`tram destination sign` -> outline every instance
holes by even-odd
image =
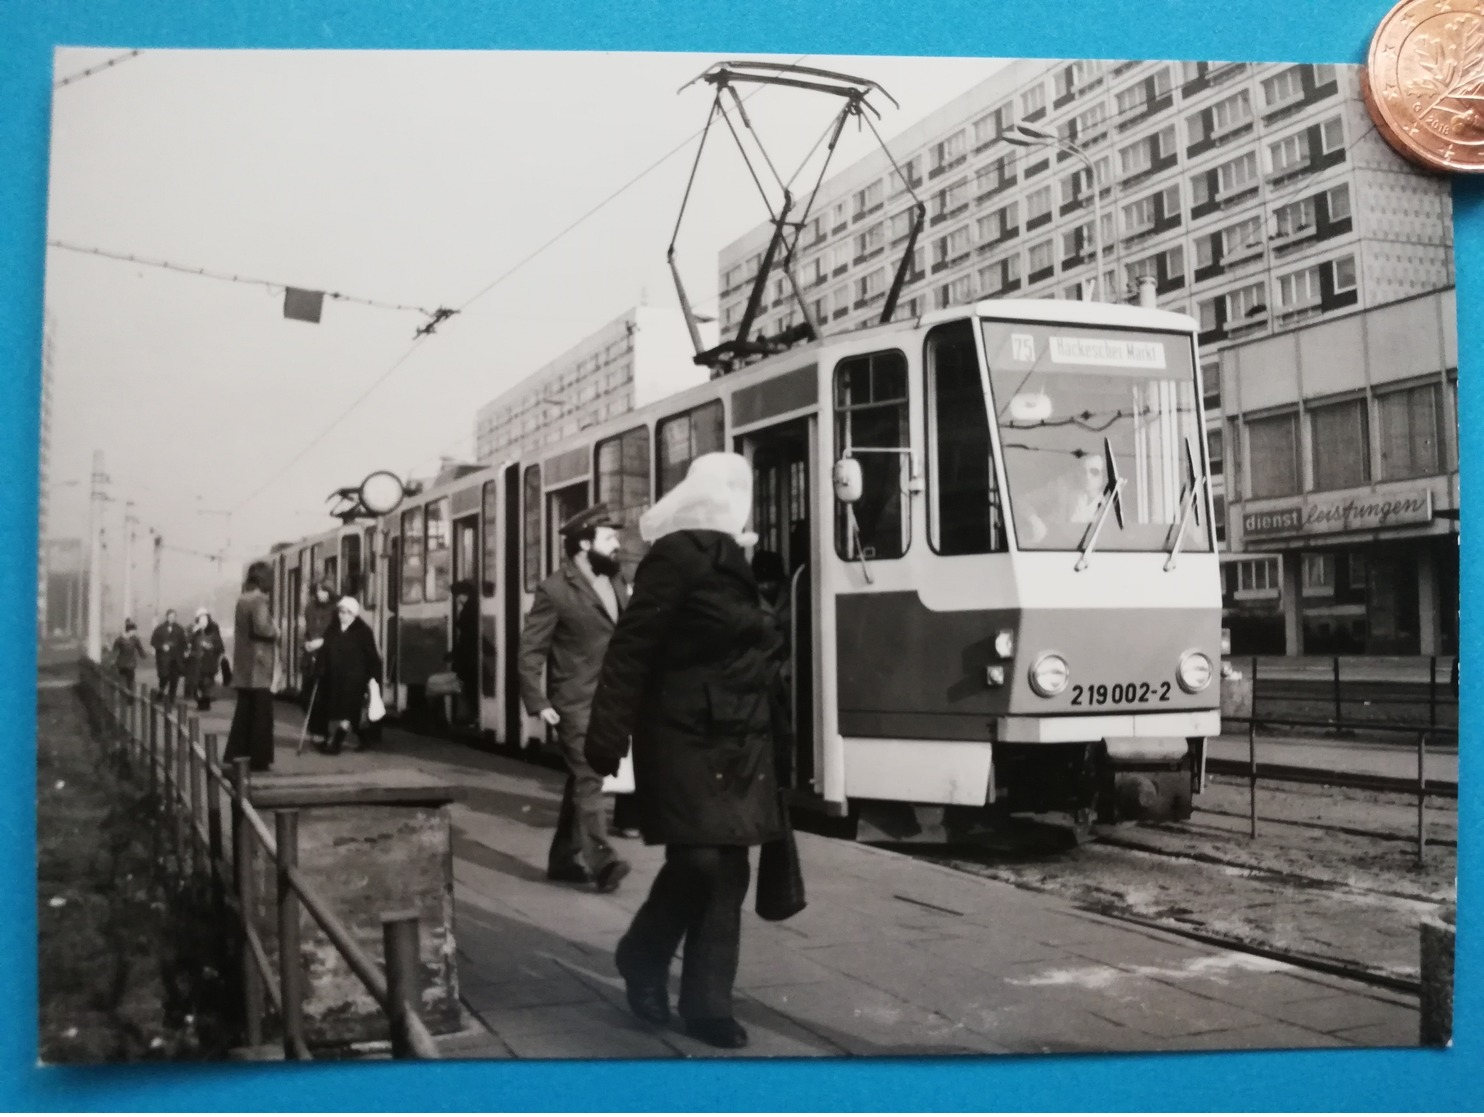
[[[1309,498],[1301,502],[1243,514],[1243,534],[1250,538],[1285,537],[1372,530],[1394,526],[1429,522],[1432,518],[1432,494],[1427,488],[1386,494],[1365,494],[1320,498]]]

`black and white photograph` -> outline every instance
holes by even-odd
[[[37,613],[38,1027],[40,1062],[790,1058],[1446,1047],[1451,1041],[1458,826],[1459,562],[1458,349],[1450,182],[1400,155],[1357,66],[1288,62],[719,54],[130,49],[127,45],[56,50],[47,213]]]

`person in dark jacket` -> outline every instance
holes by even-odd
[[[162,700],[174,704],[183,670],[186,647],[186,632],[178,622],[175,610],[168,609],[163,620],[153,631],[150,642],[155,654],[157,677],[157,691]]]
[[[225,650],[219,627],[203,606],[196,612],[192,627],[187,637],[185,680],[188,694],[195,698],[198,710],[209,711],[212,703],[212,693],[217,671]]]
[[[348,734],[355,729],[360,749],[366,745],[362,724],[362,714],[372,680],[381,685],[383,666],[371,628],[359,617],[360,607],[356,598],[344,596],[335,605],[336,620],[325,632],[317,660],[317,684],[314,704],[310,712],[310,732],[318,739],[329,739],[324,749],[332,755],[339,753]]]
[[[305,652],[302,663],[302,670],[304,675],[303,700],[306,706],[312,701],[313,680],[318,677],[317,658],[327,631],[335,622],[335,594],[328,580],[321,580],[312,587],[304,611],[304,623],[303,644]]]
[[[616,962],[634,1013],[655,1026],[668,1021],[667,970],[684,939],[679,1011],[690,1034],[717,1047],[745,1046],[748,1034],[733,1016],[732,992],[739,960],[741,910],[750,879],[749,848],[786,833],[774,765],[773,700],[780,639],[770,616],[760,605],[757,585],[743,548],[751,504],[751,469],[741,455],[712,452],[694,460],[685,480],[641,518],[641,535],[653,545],[637,570],[632,597],[610,643],[593,703],[585,754],[596,772],[614,773],[632,738],[637,799],[644,841],[665,846],[665,861],[643,906],[617,947]]]
[[[473,583],[460,580],[451,587],[454,599],[453,645],[451,656],[452,668],[459,680],[461,689],[460,700],[455,716],[460,723],[467,724],[478,721],[480,688],[479,673],[480,618],[478,600]]]
[[[628,863],[618,857],[607,840],[602,779],[587,763],[584,751],[591,702],[610,637],[627,604],[628,593],[617,556],[618,542],[617,525],[602,503],[573,516],[559,528],[564,540],[565,560],[538,588],[521,635],[519,658],[522,695],[528,711],[556,729],[569,774],[548,859],[548,879],[575,883],[594,882],[600,891],[613,891],[630,871]]]
[[[269,596],[273,582],[272,568],[267,562],[259,561],[251,565],[235,608],[232,683],[237,692],[237,701],[223,758],[228,764],[239,757],[248,757],[253,771],[267,771],[274,762],[274,727],[272,694],[275,672],[278,629],[272,618]]]
[[[115,639],[112,650],[114,666],[122,682],[129,690],[132,696],[134,692],[136,671],[139,661],[147,657],[147,653],[138,635],[138,631],[133,621],[126,618],[122,634]]]

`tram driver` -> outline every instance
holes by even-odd
[[[1106,485],[1105,462],[1100,454],[1078,450],[1073,452],[1073,463],[1045,485],[1029,494],[1025,519],[1020,525],[1024,543],[1034,545],[1045,541],[1052,530],[1059,525],[1085,525],[1094,522],[1101,506]]]

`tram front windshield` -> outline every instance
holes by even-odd
[[[1009,503],[1019,546],[1026,550],[1081,550],[1095,534],[1098,551],[1169,551],[1183,518],[1183,552],[1212,550],[1205,487],[1199,487],[1199,526],[1194,509],[1187,512],[1191,491],[1205,476],[1192,344],[1189,335],[1055,324],[982,322],[992,396],[1005,462]],[[1114,487],[1112,479],[1121,478],[1122,527],[1114,507],[1102,514]]]

